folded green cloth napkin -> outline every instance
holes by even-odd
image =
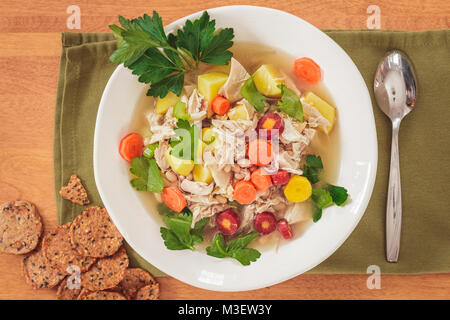
[[[361,72],[371,93],[377,129],[379,153],[377,178],[370,203],[359,225],[343,245],[330,258],[309,272],[314,273],[365,273],[369,265],[378,265],[383,273],[437,273],[450,272],[450,214],[448,196],[450,169],[450,94],[450,30],[414,32],[361,30],[357,31],[326,31],[351,57]],[[93,136],[97,111],[102,92],[111,74],[116,67],[108,58],[115,49],[115,42],[111,34],[92,34],[62,33],[62,50],[55,114],[54,169],[59,224],[71,221],[85,208],[61,199],[58,192],[62,185],[66,184],[71,174],[78,174],[86,187],[92,204],[102,205],[95,183],[92,164]],[[418,97],[416,108],[402,123],[400,134],[400,156],[403,197],[403,220],[400,259],[395,265],[385,261],[385,208],[389,169],[391,128],[389,120],[378,108],[373,98],[373,77],[379,61],[388,49],[400,49],[407,53],[414,63],[418,79]],[[141,258],[131,248],[127,247],[132,265],[144,267],[157,276],[163,274]]]

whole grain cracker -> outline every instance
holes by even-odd
[[[77,300],[77,299],[80,294],[82,290],[81,286],[80,285],[78,290],[75,285],[70,286],[68,282],[70,278],[65,278],[61,283],[58,288],[57,293],[57,299],[60,300]]]
[[[89,207],[76,217],[70,228],[70,234],[72,243],[79,253],[85,256],[96,257],[100,258],[109,256],[115,253],[122,244],[123,238],[109,216],[105,208],[95,207]]]
[[[64,186],[60,189],[59,193],[63,198],[71,201],[76,204],[82,205],[86,205],[90,203],[87,193],[81,181],[76,174],[70,176],[67,186]]]
[[[43,253],[41,246],[39,246],[37,250],[29,254],[23,259],[22,264],[22,269],[26,280],[32,287],[36,289],[47,288],[51,288],[56,286],[61,282],[65,275],[58,270],[49,264]]]
[[[117,253],[110,257],[100,259],[92,266],[90,270],[81,275],[81,285],[86,289],[92,291],[100,291],[116,287],[124,277],[125,270],[128,266],[129,262],[125,248],[121,247]]]
[[[143,287],[148,285],[152,285],[156,283],[156,281],[150,273],[143,269],[139,268],[127,268],[125,272],[123,280],[120,282],[120,286],[122,289],[124,295],[129,299],[134,299],[139,289]]]
[[[105,291],[96,290],[98,291],[91,291],[84,289],[83,290],[80,295],[79,294],[78,300],[127,300],[120,292]]]
[[[72,246],[70,235],[70,223],[57,227],[46,235],[43,239],[42,243],[42,248],[45,256],[51,265],[52,265],[62,272],[71,274],[74,270],[68,270],[69,266],[74,266],[78,267],[80,272],[84,272],[88,270],[92,264],[96,262],[96,258],[83,256]]]
[[[160,292],[159,283],[156,283],[152,285],[148,285],[143,287],[137,292],[135,300],[158,300]]]
[[[27,201],[20,201],[19,200],[5,203],[0,206],[0,251],[7,253],[18,254],[25,254],[30,252],[37,247],[43,228],[42,221],[36,207],[31,203]]]

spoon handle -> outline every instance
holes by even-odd
[[[386,257],[388,262],[397,262],[399,253],[400,245],[401,224],[402,216],[402,205],[401,188],[398,141],[398,136],[400,121],[393,123],[390,170],[387,202],[386,219]]]

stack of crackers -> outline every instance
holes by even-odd
[[[26,280],[34,289],[58,287],[57,295],[60,300],[156,300],[159,296],[159,285],[150,273],[140,268],[128,268],[129,260],[123,244],[123,238],[113,223],[105,208],[95,206],[86,208],[73,222],[57,227],[43,236],[40,242],[43,226],[41,218],[35,206],[27,201],[13,201],[0,206],[0,251],[15,254],[27,254],[22,263],[23,271]],[[74,175],[70,178],[69,185],[62,188],[59,194],[75,203],[84,205],[89,203],[86,192],[78,177]]]

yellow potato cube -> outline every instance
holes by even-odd
[[[194,181],[201,182],[203,182],[209,184],[213,181],[213,178],[211,173],[209,169],[202,165],[198,164],[194,165],[193,174]]]
[[[253,79],[256,87],[259,92],[266,96],[270,97],[277,98],[281,97],[281,89],[276,86],[283,84],[283,76],[274,66],[270,64],[262,64],[253,75]]]
[[[316,95],[312,92],[308,92],[304,97],[305,101],[313,106],[320,112],[323,117],[327,119],[330,123],[330,124],[326,129],[327,133],[329,133],[332,129],[334,125],[336,116],[336,109],[325,101]],[[319,128],[323,131],[322,127]]]
[[[310,181],[306,177],[294,175],[290,179],[288,183],[284,189],[284,193],[288,201],[293,202],[303,202],[310,198],[312,194],[312,187]]]
[[[246,106],[243,104],[239,104],[233,108],[228,112],[228,116],[230,120],[236,120],[240,119],[245,120],[249,120],[249,115]]]
[[[167,95],[163,98],[158,97],[156,101],[155,111],[159,114],[163,114],[167,112],[167,111],[170,107],[175,105],[180,99],[178,96],[171,91],[169,91]]]
[[[198,89],[200,94],[207,100],[210,106],[212,101],[217,95],[220,88],[221,88],[228,78],[227,74],[220,72],[209,72],[211,73],[206,73],[198,76]]]
[[[165,154],[165,156],[168,162],[170,167],[177,173],[181,175],[186,176],[193,170],[194,166],[194,162],[193,160],[181,159],[171,155],[170,153],[171,149],[168,149]]]

